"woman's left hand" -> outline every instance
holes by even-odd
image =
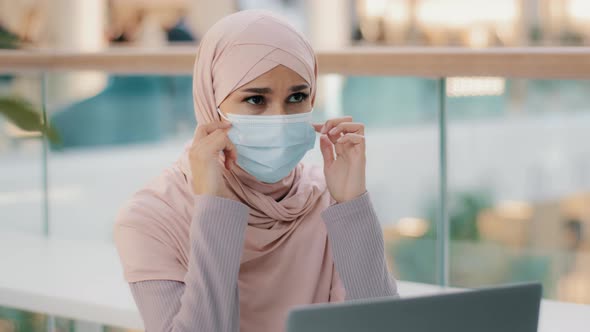
[[[362,123],[353,123],[351,116],[327,120],[325,124],[314,124],[314,129],[318,132],[322,134],[320,140],[320,146],[324,161],[324,172],[328,188],[333,198],[339,203],[345,202],[353,199],[363,194],[366,190],[365,172],[366,166],[364,126]]]

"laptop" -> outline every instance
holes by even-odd
[[[407,298],[362,300],[333,304],[317,304],[293,309],[288,315],[287,332],[444,332],[537,332],[542,288],[539,283],[527,283],[433,295]]]

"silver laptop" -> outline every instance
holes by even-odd
[[[287,322],[287,332],[441,332],[537,332],[538,320],[542,288],[538,283],[513,285],[410,298],[365,300],[333,304],[320,304],[297,308],[290,312]]]

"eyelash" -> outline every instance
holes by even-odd
[[[250,96],[243,99],[243,101],[255,106],[263,105],[265,100],[264,96],[260,95],[253,95],[255,96]],[[293,94],[289,96],[289,99],[293,97],[294,96],[301,96],[301,100],[300,101],[292,102],[290,103],[301,103],[305,101],[309,96],[309,94],[301,92],[299,92]],[[260,98],[262,99],[262,103],[252,103],[248,101],[252,99],[253,98]]]

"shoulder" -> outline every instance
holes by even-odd
[[[188,234],[188,227],[185,216],[188,212],[189,203],[182,193],[182,189],[164,172],[132,195],[118,210],[113,227],[113,240],[123,266],[125,276],[127,281],[138,281],[165,277],[176,280],[181,276],[182,264],[182,249],[179,245]]]
[[[170,168],[165,170],[156,177],[152,178],[148,183],[134,193],[125,201],[121,205],[117,213],[115,221],[115,229],[124,226],[129,228],[148,229],[156,224],[162,224],[170,220],[176,220],[189,217],[185,208],[193,204],[193,196],[187,186],[183,174]]]

